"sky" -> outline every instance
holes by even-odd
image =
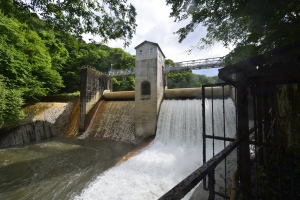
[[[175,62],[217,57],[225,56],[229,51],[229,49],[225,48],[220,44],[217,44],[208,50],[193,50],[190,55],[186,52],[189,48],[197,43],[200,39],[206,35],[206,28],[200,26],[191,33],[180,44],[178,41],[178,35],[173,33],[188,24],[189,20],[179,22],[174,22],[174,18],[170,18],[171,7],[166,5],[166,0],[128,0],[128,2],[135,6],[137,14],[136,19],[137,26],[135,35],[133,37],[131,45],[125,49],[124,49],[122,40],[110,40],[107,45],[113,48],[121,48],[130,54],[135,55],[135,47],[137,46],[145,40],[158,43],[165,55],[167,59],[171,59]],[[208,76],[214,76],[218,74],[218,69],[206,69],[204,70],[193,70],[193,73],[200,74],[204,74]],[[82,36],[88,43],[90,38],[96,41],[100,42],[100,37],[87,34]]]

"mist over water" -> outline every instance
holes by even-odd
[[[106,171],[100,175],[84,189],[80,195],[74,196],[74,199],[83,199],[87,200],[96,199],[128,199],[132,200],[137,199],[157,199],[202,165],[202,100],[164,100],[161,107],[157,128],[156,136],[152,143],[148,146],[140,151],[139,154],[120,164]],[[212,100],[206,100],[206,128],[207,134],[212,134],[212,126],[216,135],[223,136],[223,100],[213,100],[214,111],[213,109],[214,121],[213,125],[211,120],[212,112]],[[235,135],[235,111],[233,103],[230,99],[225,99],[225,114],[226,118],[225,127],[227,137]],[[207,139],[207,161],[212,155],[212,142]],[[224,145],[223,141],[215,142],[215,154],[223,149]]]

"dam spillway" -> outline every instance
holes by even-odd
[[[96,105],[97,109],[94,115],[90,125],[87,129],[85,133],[80,137],[82,139],[87,138],[95,140],[106,140],[117,141],[134,144],[139,143],[142,138],[134,138],[134,127],[135,119],[134,115],[135,109],[135,101],[104,101],[99,103],[99,105]]]
[[[147,147],[143,149],[135,156],[101,174],[83,190],[81,194],[75,197],[77,199],[157,199],[196,169],[202,165],[202,102],[199,100],[164,100],[161,106],[155,139]],[[225,128],[229,136],[234,136],[236,127],[235,124],[235,108],[231,99],[225,99],[225,112],[226,116]],[[215,135],[222,136],[223,132],[223,113],[222,109],[223,103],[221,99],[213,100],[214,108],[213,112],[215,121],[214,125]],[[207,99],[206,106],[207,134],[211,133],[212,127],[211,119],[212,113],[211,107],[212,101]],[[207,160],[212,156],[212,143],[209,139],[207,142]],[[219,144],[215,141],[215,153],[219,152],[223,147],[223,140]]]

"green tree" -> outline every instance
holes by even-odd
[[[206,75],[193,74],[191,69],[190,71],[172,72],[168,73],[167,78],[168,78],[167,82],[168,86],[169,89],[180,88],[191,88],[200,87],[203,85],[207,84],[211,84],[223,82],[223,81],[218,78],[218,76],[211,77],[207,77]],[[165,61],[165,65],[172,64],[174,64],[173,60],[169,59],[166,59]]]
[[[174,61],[170,59],[166,59],[165,61],[165,65],[171,64],[175,62]]]
[[[174,72],[172,72],[168,73],[168,78],[167,83],[168,85],[168,89],[181,88],[188,88],[201,87],[202,85],[201,81],[200,83],[199,80],[198,75],[192,73],[191,69],[190,71]]]
[[[168,86],[168,89],[181,88],[190,88],[201,87],[202,85],[209,84],[222,83],[223,81],[219,79],[219,77],[218,76],[208,77],[205,75],[193,74],[191,69],[190,71],[172,72],[168,73],[167,78],[168,78],[167,82]],[[169,59],[166,59],[165,61],[165,65],[174,63],[173,60]]]
[[[133,76],[129,76],[127,77],[121,77],[113,78],[113,91],[135,91],[135,78]]]
[[[49,54],[51,58],[51,62],[52,68],[53,69],[57,71],[62,71],[64,67],[63,65],[64,65],[69,57],[69,53],[64,44],[57,38],[56,37],[54,31],[39,31],[38,33],[40,37],[43,41],[45,45],[48,49]]]
[[[63,33],[72,33],[78,36],[84,33],[90,33],[94,35],[99,35],[105,43],[110,39],[123,39],[125,47],[129,45],[136,28],[136,10],[132,4],[127,4],[127,0],[105,0],[101,1],[95,0],[66,0],[62,1],[36,0],[25,1],[17,0],[4,0],[0,2],[0,6],[3,10],[4,14],[9,17],[14,17],[36,29],[39,28],[35,20],[39,18],[44,22],[42,29],[43,31],[45,28],[54,29]]]
[[[218,78],[220,77],[216,76],[212,76],[211,79],[213,80],[214,84],[219,83],[224,83],[224,81]]]
[[[111,48],[109,52],[110,54],[109,58],[108,59],[109,62],[114,63],[113,65],[113,69],[123,69],[134,68],[135,66],[135,55],[131,55],[123,50],[124,49],[116,48]],[[127,77],[117,77],[113,79],[113,90],[116,91],[134,91],[135,89],[135,79],[132,75]]]
[[[211,45],[215,42],[221,42],[226,48],[233,44],[236,48],[226,58],[226,63],[231,63],[255,55],[260,54],[266,51],[288,44],[299,41],[300,29],[300,5],[298,0],[289,0],[285,1],[279,0],[220,0],[166,0],[167,4],[172,6],[172,11],[169,16],[176,18],[174,21],[191,20],[185,27],[179,29],[176,33],[179,34],[179,42],[183,41],[189,33],[193,32],[198,25],[207,27],[207,34],[205,38],[199,38],[199,42],[193,47],[201,49]],[[241,54],[241,50],[246,54]]]
[[[87,65],[95,68],[99,71],[103,72],[107,72],[111,69],[111,65],[113,65],[113,69],[117,69],[134,68],[135,64],[135,56],[129,54],[122,49],[118,48],[111,48],[105,45],[100,44],[93,41],[91,43],[87,43],[80,38],[78,39],[70,34],[62,35],[58,33],[55,37],[60,39],[69,53],[69,56],[62,68],[58,70],[58,71],[63,78],[66,88],[61,91],[64,92],[72,92],[80,90],[80,77],[81,67]],[[134,77],[128,77],[126,78],[115,78],[114,87],[114,91],[130,90],[134,90]]]
[[[15,19],[6,18],[0,11],[0,74],[4,75],[7,79],[7,87],[21,92],[26,100],[37,100],[39,97],[47,95],[49,93],[56,93],[60,87],[63,87],[62,79],[58,72],[51,67],[52,60],[48,49],[43,41],[36,32],[27,29],[27,25],[19,22]]]
[[[0,125],[0,130],[4,123],[9,126],[10,125],[18,123],[23,119],[25,115],[21,107],[23,104],[23,100],[21,92],[17,90],[7,88],[6,85],[5,78],[4,76],[0,74]]]

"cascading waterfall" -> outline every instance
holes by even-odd
[[[97,140],[104,140],[119,141],[127,143],[135,144],[142,140],[134,137],[134,123],[135,101],[101,101],[98,105],[94,115],[91,120],[90,124],[84,134],[79,137],[81,139],[87,138]]]
[[[128,199],[132,200],[137,199],[157,199],[169,190],[195,170],[202,165],[202,100],[166,100],[162,103],[158,123],[156,137],[151,144],[139,152],[139,154],[101,174],[86,187],[79,196],[75,196],[74,199]],[[235,132],[235,109],[231,99],[225,99],[225,108],[226,120],[225,124],[226,136],[234,136]],[[214,127],[215,135],[223,136],[223,101],[218,99],[213,101],[214,107]],[[206,100],[206,126],[207,134],[211,134],[212,127],[211,114],[212,100]],[[219,142],[215,142],[215,154],[223,149],[223,141]],[[211,141],[207,139],[208,160],[212,155]]]

